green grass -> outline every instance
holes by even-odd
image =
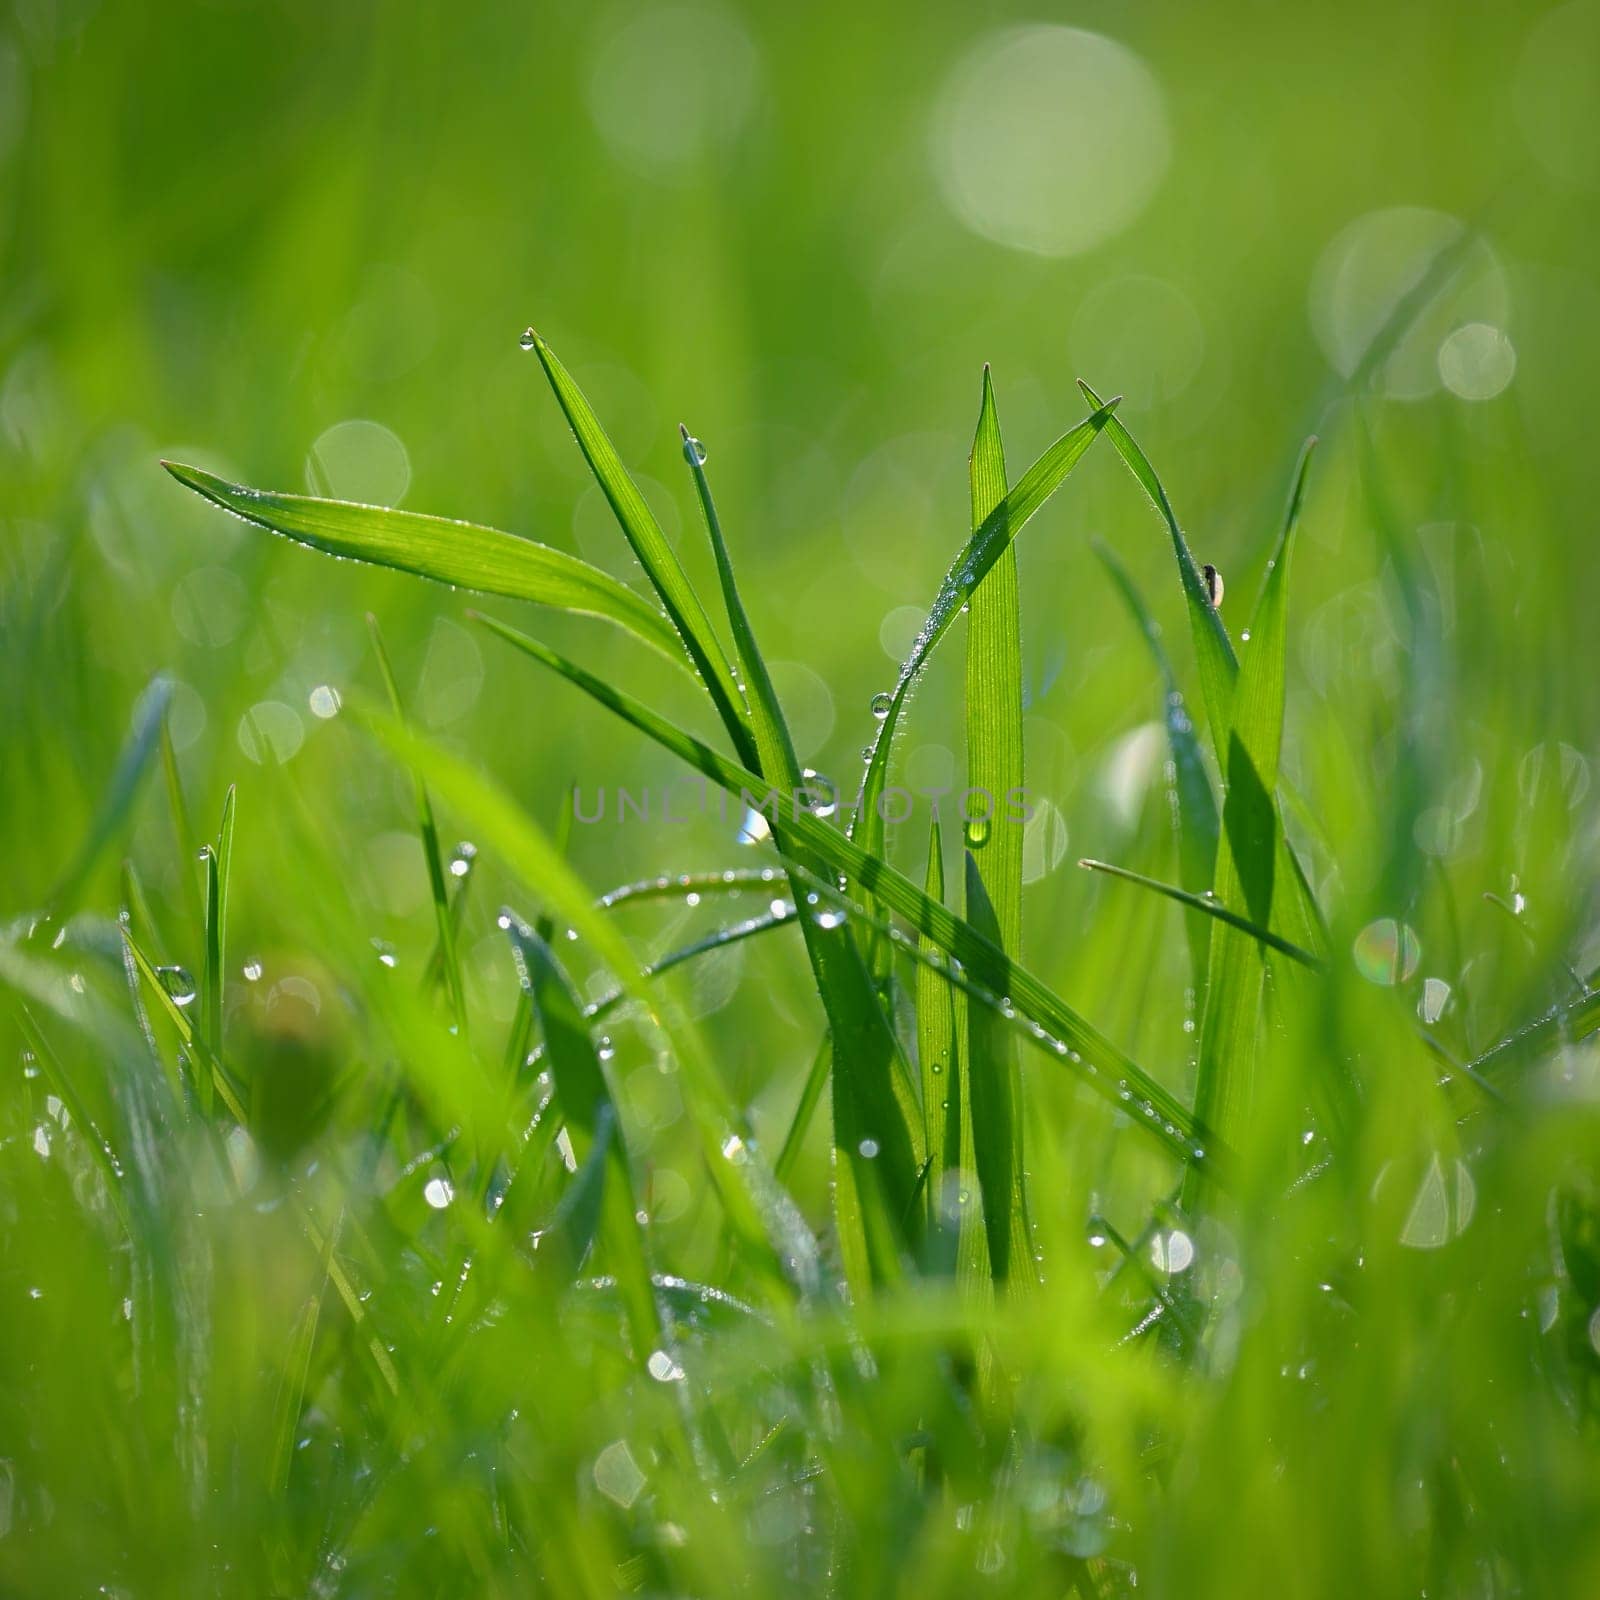
[[[411,724],[383,639],[341,685],[341,763],[364,779],[409,780],[430,933],[406,966],[375,960],[315,787],[282,789],[274,828],[309,934],[265,1003],[232,926],[251,917],[232,881],[265,833],[229,787],[217,837],[188,862],[143,848],[144,870],[199,878],[152,909],[131,865],[118,911],[89,897],[101,858],[158,810],[188,855],[191,805],[168,739],[166,796],[149,783],[169,699],[158,679],[56,891],[0,939],[0,978],[22,1050],[10,1159],[31,1162],[10,1274],[34,1298],[16,1317],[4,1571],[16,1592],[1048,1594],[1120,1594],[1580,1594],[1594,1584],[1600,1277],[1590,1054],[1600,1003],[1515,909],[1524,982],[1495,977],[1447,882],[1400,908],[1408,921],[1457,920],[1453,986],[1499,983],[1497,1008],[1426,1017],[1422,974],[1351,896],[1361,864],[1327,859],[1282,761],[1299,593],[1289,553],[1310,488],[1303,452],[1246,628],[1230,633],[1144,448],[1086,385],[1090,410],[1010,486],[988,371],[969,465],[971,523],[863,751],[862,810],[814,801],[777,810],[761,865],[678,862],[607,891],[572,864],[572,815],[543,819],[492,772],[492,753]],[[658,713],[616,677],[493,615],[467,612],[534,737],[547,696],[575,695],[736,803],[808,779],[753,618],[782,600],[742,594],[698,440],[680,434],[723,609],[719,624],[574,378],[537,338],[530,344],[658,606],[587,562],[474,524],[244,488],[172,463],[177,480],[250,522],[326,552],[612,624],[683,669],[705,703]],[[875,802],[891,792],[917,685],[965,614],[965,782],[1002,796],[1028,779],[1018,536],[1090,452],[1120,455],[1158,511],[1099,552],[1143,639],[1155,681],[1129,723],[1160,717],[1169,773],[1108,874],[1125,930],[1109,951],[1061,915],[1024,918],[1026,826],[1004,812],[905,828],[922,887]],[[817,1003],[799,1067],[763,1060],[760,993],[708,1031],[692,998],[697,975],[757,938],[809,972]],[[1176,661],[1127,564],[1165,525],[1212,754],[1191,722]],[[512,958],[497,997],[465,961],[490,925]],[[1188,1022],[1162,1037],[1127,1021],[1128,995]],[[753,1050],[750,1081],[784,1107],[756,1127],[735,1061]],[[447,860],[441,816],[477,846]],[[1154,1000],[1157,969],[1190,994]],[[629,919],[671,911],[657,938]]]

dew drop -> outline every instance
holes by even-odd
[[[451,1204],[454,1198],[454,1189],[449,1179],[441,1176],[436,1176],[429,1179],[423,1191],[425,1201],[430,1208],[437,1210],[443,1210]]]
[[[164,965],[155,969],[164,989],[175,1004],[181,1008],[190,1005],[196,997],[196,984],[188,970],[180,965]]]
[[[871,698],[870,707],[873,716],[880,721],[886,719],[892,706],[893,698],[891,693],[884,691],[876,694]]]
[[[991,826],[990,819],[985,815],[968,819],[964,826],[964,836],[967,847],[974,850],[982,848],[990,838]]]
[[[522,350],[527,351],[532,350],[537,342],[537,334],[533,327],[528,326],[519,337],[519,345]]]
[[[378,938],[374,938],[370,941],[382,966],[392,969],[397,966],[397,958],[395,947],[388,941]]]
[[[683,451],[685,459],[693,465],[702,465],[706,462],[708,453],[702,441],[691,435],[684,438]]]
[[[259,959],[253,959],[246,962],[242,969],[242,974],[246,981],[253,982],[259,981],[263,972],[263,965]]]
[[[866,1138],[860,1142],[858,1149],[861,1156],[867,1160],[875,1159],[879,1153],[880,1147],[876,1139]]]
[[[450,874],[457,878],[466,878],[473,868],[477,854],[477,846],[470,841],[463,840],[454,848],[449,865]]]

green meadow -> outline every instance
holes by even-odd
[[[1579,1597],[1600,1591],[1600,713],[1593,424],[1600,360],[1600,6],[1012,6],[541,3],[527,8],[18,0],[0,15],[0,1589],[19,1596],[554,1596]]]

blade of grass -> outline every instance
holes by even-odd
[[[1147,643],[1162,679],[1164,721],[1175,774],[1179,871],[1183,888],[1196,896],[1209,892],[1214,875],[1219,823],[1216,800],[1194,728],[1156,622],[1123,564],[1104,542],[1094,540],[1093,547],[1125,601]],[[1202,915],[1186,917],[1197,1006],[1203,1003],[1211,927]]]
[[[212,1057],[220,1060],[222,1055],[222,1026],[225,976],[227,900],[234,832],[236,789],[230,785],[226,795],[216,844],[202,848],[206,885],[205,954],[201,993],[201,1031]]]
[[[532,926],[508,910],[502,914],[523,985],[528,989],[541,1030],[557,1102],[577,1161],[583,1163],[592,1149],[604,1143],[606,1168],[600,1205],[601,1227],[608,1256],[620,1286],[636,1357],[645,1363],[662,1345],[661,1321],[651,1282],[646,1240],[636,1216],[638,1204],[617,1109],[577,993],[550,948]]]
[[[316,550],[339,557],[396,569],[456,587],[598,617],[616,624],[677,663],[688,665],[672,627],[644,598],[608,574],[564,552],[506,532],[459,521],[398,510],[255,489],[230,483],[197,467],[166,461],[161,464],[181,483],[242,519]]]
[[[925,1181],[929,1242],[938,1238],[949,1223],[944,1213],[947,1176],[963,1171],[962,1140],[970,1141],[970,1113],[967,1084],[959,1044],[966,1035],[959,1027],[959,995],[931,962],[918,965],[915,980],[918,1051],[921,1075],[925,1147],[929,1164]],[[924,893],[931,902],[944,903],[944,880],[941,831],[936,817],[931,820]],[[958,1225],[972,1243],[975,1275],[988,1279],[987,1250],[975,1217],[964,1211],[958,1214]],[[920,945],[925,955],[936,950],[923,935]],[[956,1258],[963,1261],[962,1238],[957,1238]]]
[[[1024,761],[1019,588],[1015,543],[1009,541],[971,594],[966,647],[965,718],[968,794],[975,790],[990,798],[993,813],[966,825],[965,888],[968,920],[1004,951],[1020,956],[1023,830],[1000,816],[1001,803],[1024,787]],[[1014,1267],[1031,1280],[1034,1256],[1027,1235],[1023,1145],[1026,1127],[1012,1035],[986,1007],[965,1007],[967,1076],[971,1087],[971,1133],[976,1155],[991,1273],[996,1282],[1007,1280]],[[979,417],[968,464],[973,532],[1005,501],[1008,489],[1004,451],[990,371],[985,366]]]
[[[705,1162],[729,1223],[760,1270],[775,1284],[797,1281],[788,1264],[796,1260],[796,1249],[789,1236],[793,1219],[776,1207],[765,1163],[732,1136],[734,1121],[723,1086],[685,1022],[666,1019],[654,1002],[634,956],[546,832],[501,789],[468,764],[371,705],[351,695],[345,709],[471,824],[481,846],[496,850],[508,869],[539,897],[551,915],[576,931],[611,969],[624,990],[665,1037],[681,1067],[681,1081]]]
[[[723,649],[692,583],[583,393],[545,341],[530,328],[522,343],[534,351],[596,480],[635,555],[664,606],[670,623],[700,676],[744,764],[753,765],[747,707]]]
[[[46,913],[53,921],[64,922],[76,908],[87,880],[105,848],[127,824],[136,794],[157,750],[172,689],[170,678],[157,674],[142,693],[134,710],[132,731],[119,754],[115,768],[78,853],[47,900]]]
[[[1225,793],[1214,889],[1216,902],[1260,928],[1272,927],[1278,845],[1282,835],[1275,798],[1284,714],[1288,579],[1293,531],[1292,519],[1284,527],[1250,624],[1250,647],[1237,680],[1227,754]],[[1259,942],[1228,921],[1213,931],[1209,962],[1206,1006],[1201,1023],[1196,1086],[1196,1114],[1237,1147],[1248,1128],[1254,1095],[1254,1071],[1265,974],[1265,953]]]
[[[1170,534],[1184,592],[1212,744],[1226,786],[1235,686],[1240,666],[1225,628],[1183,534],[1170,501],[1145,453],[1120,421],[1113,417],[1105,429],[1110,440],[1163,519]],[[1327,949],[1327,930],[1299,861],[1281,831],[1275,872],[1286,892],[1278,898],[1279,920],[1275,930],[1296,944],[1313,951]],[[1298,520],[1315,439],[1311,437],[1301,450],[1277,542]],[[1094,391],[1080,380],[1079,387],[1093,404]]]
[[[933,651],[985,575],[1037,511],[1062,484],[1100,432],[1111,421],[1119,399],[1101,406],[1050,446],[1025,473],[1015,488],[986,516],[946,574],[884,707],[869,754],[859,802],[849,832],[871,854],[881,855],[885,824],[879,809],[893,737],[909,695]]]
[[[1094,1090],[1123,1109],[1181,1160],[1216,1170],[1227,1158],[1214,1137],[1168,1092],[1032,975],[961,919],[926,896],[902,873],[799,807],[787,825],[836,872],[857,883],[892,910],[907,918],[945,958],[953,957],[1024,1018],[1041,1028],[1059,1057]],[[736,794],[760,781],[756,777],[545,645],[496,620],[473,613],[471,618],[555,672],[728,791]]]
[[[1134,883],[1177,902],[1196,912],[1225,923],[1264,945],[1313,970],[1326,970],[1322,958],[1302,949],[1219,902],[1209,890],[1198,894],[1116,865],[1090,858],[1078,860],[1079,867]]]
[[[922,1153],[913,1134],[919,1123],[918,1110],[895,1034],[847,920],[806,917],[802,921],[807,951],[832,1035],[832,1105],[836,1148],[845,1158],[835,1169],[836,1218],[842,1251],[858,1291],[865,1290],[868,1270],[883,1279],[899,1268],[895,1251],[886,1260],[861,1230],[856,1191],[871,1177],[890,1216],[906,1216]],[[746,688],[757,764],[762,777],[791,797],[801,793],[803,776],[777,696],[738,589],[698,443],[683,427],[684,456],[696,487]],[[779,852],[812,878],[824,876],[822,861],[794,841],[780,817],[772,829]],[[805,884],[796,878],[791,882],[797,905],[804,904]]]
[[[425,782],[413,771],[413,783],[418,827],[434,910],[443,977],[451,1012],[460,1035],[465,1039],[468,1027],[464,992],[457,949],[455,921],[451,907],[435,817]],[[397,680],[375,616],[368,612],[367,623],[393,715],[399,722],[406,720]]]

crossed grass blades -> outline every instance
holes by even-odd
[[[234,796],[199,859],[200,977],[157,959],[161,938],[130,867],[115,939],[133,1006],[62,976],[43,935],[66,926],[159,752],[179,839],[195,836],[165,725],[166,683],[152,684],[99,817],[40,918],[0,944],[0,977],[17,996],[30,1056],[69,1112],[135,1262],[130,1305],[144,1383],[169,1387],[203,1355],[172,1218],[181,1190],[163,1140],[225,1191],[239,1180],[240,1130],[282,1175],[286,1224],[314,1263],[260,1428],[249,1512],[278,1588],[332,1593],[347,1571],[380,1572],[423,1502],[476,1582],[532,1570],[577,1594],[620,1582],[714,1588],[774,1504],[770,1581],[881,1592],[890,1570],[883,1526],[916,1526],[924,1505],[965,1506],[949,1536],[982,1563],[1003,1549],[1015,1578],[1100,1597],[1131,1585],[1099,1484],[1056,1502],[1044,1534],[1022,1516],[1032,1439],[1059,1438],[1046,1477],[1093,1463],[1133,1501],[1145,1467],[1102,1431],[1090,1448],[1071,1414],[1026,1417],[1010,1403],[1007,1361],[1042,1336],[1027,1318],[1042,1266],[1026,1173],[1053,1154],[1034,1147],[1028,1083],[1063,1072],[1109,1105],[1165,1166],[1168,1197],[1132,1241],[1095,1214],[1082,1223],[1119,1261],[1106,1281],[1137,1308],[1131,1331],[1203,1371],[1214,1308],[1178,1259],[1149,1263],[1262,1192],[1281,1193],[1307,1175],[1268,1016],[1315,1016],[1332,957],[1322,917],[1286,833],[1280,773],[1291,554],[1311,450],[1301,455],[1241,661],[1154,469],[1109,402],[1083,387],[1088,412],[1012,483],[987,370],[970,462],[972,527],[879,714],[849,829],[824,805],[776,810],[772,865],[626,884],[596,899],[566,862],[564,828],[546,830],[480,770],[411,729],[375,622],[384,704],[350,697],[345,710],[409,771],[437,924],[425,994],[393,994],[397,1063],[376,1085],[318,1079],[288,1042],[270,1062],[231,1052],[222,1027]],[[1198,1035],[1191,1095],[1129,1057],[1027,967],[1020,829],[967,818],[954,896],[935,819],[922,886],[891,865],[880,799],[919,675],[965,615],[967,783],[996,796],[1024,782],[1016,537],[1104,435],[1167,528],[1192,636],[1211,763],[1144,601],[1111,550],[1099,552],[1148,644],[1164,687],[1180,883],[1089,860],[1082,864],[1184,906]],[[246,488],[171,462],[172,476],[230,512],[308,546],[473,591],[603,619],[657,652],[701,685],[727,741],[718,751],[526,632],[477,612],[476,624],[737,798],[806,792],[807,779],[738,585],[699,443],[685,429],[683,454],[715,561],[725,633],[709,613],[586,399],[547,343],[525,335],[658,604],[581,560],[508,533],[435,517]],[[664,976],[715,949],[797,926],[827,1023],[779,1149],[757,1147],[695,1030],[658,992]],[[644,1141],[625,1125],[602,1024],[630,1009],[674,1063],[724,1239],[717,1281],[688,1281],[658,1258]],[[521,982],[517,1014],[499,1042],[470,1010],[459,950],[475,858],[443,856],[434,803],[464,820],[531,898],[499,913]],[[1600,1026],[1600,999],[1585,992],[1469,1063],[1448,1062],[1437,1091],[1481,1111],[1520,1065]],[[642,966],[617,922],[627,905],[667,897],[716,898],[756,885],[770,907]],[[1318,1107],[1317,1161],[1339,1162],[1360,1135],[1363,1086],[1336,1051],[1300,1091]],[[825,1248],[785,1190],[825,1093],[830,1105],[833,1216]],[[304,1158],[340,1098],[372,1106],[361,1172],[316,1177]],[[1121,1415],[1148,1405],[1139,1379],[1095,1351],[1052,1351],[1054,1367]],[[117,1072],[87,1092],[50,1035],[64,1023]],[[426,1251],[431,1286],[420,1294],[392,1258],[418,1250],[430,1207],[451,1225]],[[560,930],[601,962],[614,986],[585,1004]],[[572,1478],[592,1479],[613,1519],[603,1537],[584,1532]],[[207,1437],[179,1433],[178,1490],[206,1480]],[[593,1457],[591,1409],[627,1415],[627,1433]],[[918,1426],[879,1431],[908,1382]],[[375,1439],[352,1472],[338,1437]],[[360,1197],[392,1165],[373,1207]],[[451,1441],[419,1456],[407,1440]]]

